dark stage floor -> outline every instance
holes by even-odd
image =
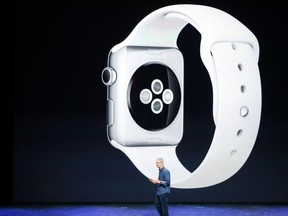
[[[5,206],[0,207],[0,216],[158,216],[153,204],[26,204]],[[258,204],[171,204],[169,206],[170,216],[288,216],[288,205],[270,205]]]

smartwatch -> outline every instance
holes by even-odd
[[[124,41],[111,48],[108,57],[108,64],[101,73],[101,79],[107,87],[107,135],[110,143],[125,154],[142,174],[148,178],[154,178],[158,175],[158,171],[155,167],[155,159],[161,157],[165,159],[165,165],[171,173],[171,187],[184,189],[208,187],[222,182],[233,176],[243,165],[249,157],[257,137],[261,115],[261,83],[258,65],[259,51],[259,45],[256,37],[246,26],[232,16],[221,10],[209,6],[188,4],[178,4],[160,8],[149,14],[140,21]],[[179,34],[185,26],[190,24],[195,27],[201,35],[200,52],[201,59],[210,77],[213,91],[213,118],[215,125],[215,129],[212,142],[203,160],[197,168],[192,172],[185,168],[176,154],[177,145],[181,143],[183,132],[184,112],[184,73],[194,73],[184,69],[184,58],[177,45],[177,39]]]

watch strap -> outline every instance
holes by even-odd
[[[182,29],[188,24],[193,25],[201,34],[201,41],[200,52],[201,58],[210,76],[213,89],[213,111],[214,121],[216,125],[212,143],[204,159],[198,168],[191,173],[178,159],[175,146],[159,146],[125,147],[113,141],[110,142],[125,153],[139,170],[149,178],[157,176],[157,169],[155,169],[155,159],[162,156],[165,160],[165,165],[171,172],[171,187],[178,188],[196,188],[205,187],[217,184],[231,177],[244,165],[252,150],[257,136],[261,113],[261,85],[258,65],[259,47],[257,39],[249,29],[236,19],[225,12],[211,7],[198,5],[173,5],[156,10],[143,19],[123,42],[115,46],[112,51],[125,46],[140,46],[177,47],[177,38]]]

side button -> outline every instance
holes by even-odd
[[[107,101],[107,112],[106,121],[108,126],[112,126],[114,122],[114,104],[113,100],[109,99]]]
[[[110,86],[111,85],[116,81],[117,75],[114,69],[110,67],[105,67],[107,68],[104,68],[101,74],[101,78],[103,83],[107,86]]]

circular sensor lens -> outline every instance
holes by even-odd
[[[165,89],[162,95],[162,98],[165,104],[170,104],[173,100],[173,96],[174,98],[173,93],[170,89],[166,89],[166,91]]]
[[[148,89],[143,89],[140,93],[139,98],[140,96],[140,100],[143,104],[147,104],[151,102],[152,98],[152,92]]]
[[[153,81],[151,85],[151,88],[153,92],[154,93],[158,95],[159,94],[163,91],[163,83],[160,81],[162,80],[157,79],[153,80]]]
[[[163,107],[163,103],[160,99],[156,98],[158,99],[154,99],[151,104],[151,110],[154,112],[152,113],[158,114],[162,111]]]

